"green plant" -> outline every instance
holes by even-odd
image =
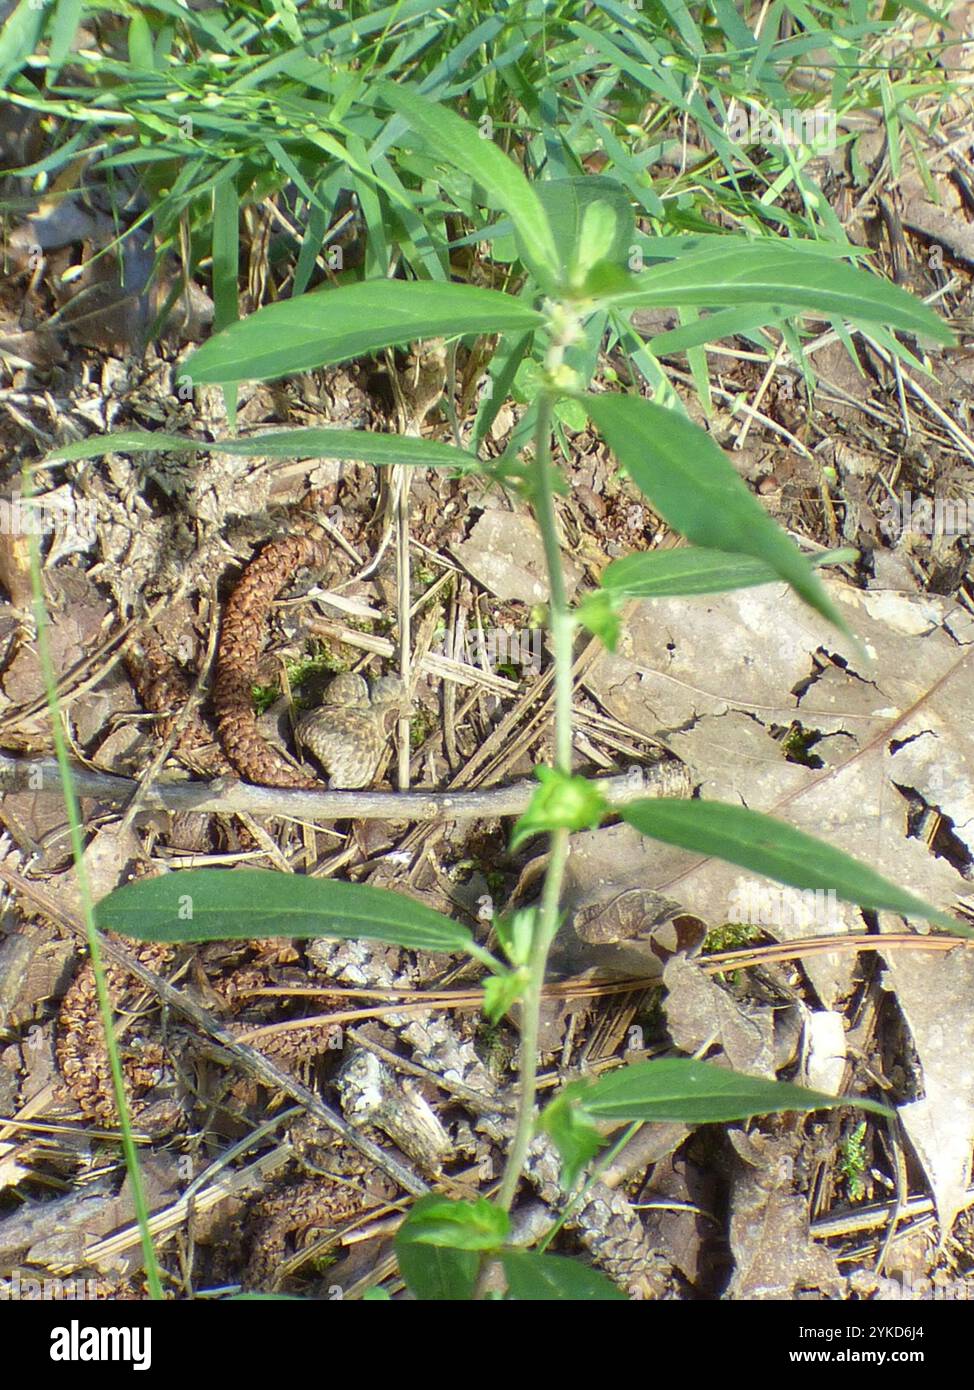
[[[865,1141],[866,1137],[866,1121],[858,1123],[842,1141],[840,1147],[839,1171],[845,1179],[849,1196],[852,1201],[860,1200],[865,1191],[865,1177],[868,1166]]]
[[[470,124],[405,87],[378,83],[376,98],[398,114],[446,184],[465,177],[509,228],[525,282],[517,295],[436,279],[412,282],[367,280],[270,305],[213,337],[189,362],[187,382],[235,387],[242,380],[274,378],[423,338],[507,334],[490,367],[495,389],[486,412],[496,408],[528,353],[537,350],[544,366],[527,416],[531,437],[522,457],[514,447],[489,470],[530,498],[542,534],[548,573],[555,676],[555,758],[514,830],[512,845],[543,832],[549,837],[549,860],[539,905],[494,920],[503,959],[489,952],[460,924],[400,895],[367,886],[254,871],[191,871],[127,885],[97,904],[97,924],[145,941],[190,941],[279,935],[365,937],[423,950],[465,953],[485,968],[485,1014],[496,1022],[517,1002],[522,1020],[517,1125],[495,1201],[458,1202],[434,1195],[417,1202],[396,1242],[402,1274],[420,1297],[472,1297],[484,1289],[487,1269],[499,1263],[511,1298],[622,1296],[600,1275],[559,1256],[510,1249],[508,1216],[530,1142],[539,1125],[559,1147],[568,1189],[602,1149],[605,1132],[626,1123],[665,1120],[705,1123],[848,1103],[783,1083],[772,1083],[679,1057],[636,1063],[596,1080],[575,1081],[535,1116],[538,1018],[547,957],[560,922],[559,905],[571,832],[596,826],[611,808],[591,783],[572,773],[571,674],[573,639],[581,624],[612,645],[623,597],[703,593],[785,579],[814,610],[844,627],[811,565],[754,499],[712,440],[670,403],[589,391],[598,345],[611,321],[624,341],[629,308],[669,304],[713,314],[694,325],[699,343],[728,331],[728,312],[746,305],[751,325],[781,324],[808,309],[892,335],[894,329],[945,342],[949,337],[935,315],[904,293],[840,259],[844,247],[716,236],[672,237],[648,243],[636,236],[630,200],[621,184],[603,177],[565,177],[532,184],[505,153]],[[657,512],[692,544],[689,549],[631,556],[608,567],[602,591],[574,610],[567,604],[552,499],[562,483],[550,444],[557,410],[565,400],[583,410]],[[648,838],[710,854],[794,887],[827,890],[861,906],[924,917],[949,931],[963,930],[955,921],[832,847],[740,806],[660,799],[627,804],[617,813]],[[346,458],[489,471],[475,453],[424,440],[311,429],[201,446],[196,440],[131,433],[58,449],[51,461],[115,450],[163,447]],[[448,237],[435,244],[441,272],[448,261]]]
[[[916,110],[929,96],[942,102],[946,86],[935,48],[910,42],[924,5],[804,3],[793,21],[759,12],[753,32],[735,5],[690,6],[606,0],[594,7],[575,0],[461,0],[446,8],[435,0],[341,0],[340,4],[229,3],[200,10],[168,0],[121,7],[119,15],[85,0],[19,1],[0,32],[0,82],[10,103],[43,119],[51,132],[43,157],[17,171],[37,194],[66,198],[95,181],[112,196],[119,241],[150,225],[159,269],[169,254],[178,257],[184,277],[209,278],[219,328],[238,317],[239,219],[278,197],[271,249],[273,289],[297,295],[322,278],[341,285],[361,272],[343,263],[352,226],[368,277],[385,276],[400,262],[418,277],[443,278],[439,230],[446,210],[465,219],[470,229],[449,239],[453,255],[475,255],[488,244],[497,275],[516,278],[517,254],[508,225],[480,226],[476,180],[453,168],[444,176],[426,149],[404,147],[402,121],[382,103],[379,81],[411,80],[431,100],[459,106],[504,148],[521,147],[531,177],[576,177],[595,161],[618,181],[657,234],[707,235],[715,218],[749,236],[787,235],[843,243],[845,234],[809,167],[817,154],[815,120],[828,115],[861,183],[869,182],[852,113],[878,115],[887,129],[894,177],[902,139],[927,179]],[[785,109],[810,122],[808,141],[792,145],[765,136],[765,128]],[[652,354],[623,330],[634,370],[656,388],[660,379]],[[697,346],[689,358],[698,389],[708,399],[705,364]],[[674,171],[657,184],[645,171],[666,158]],[[729,311],[742,332],[752,332],[746,303]],[[79,26],[91,28],[97,43],[72,47]],[[691,124],[712,147],[706,154],[688,143]],[[564,397],[554,407],[570,420],[579,408]],[[694,310],[675,332],[694,336]]]
[[[703,951],[720,951],[749,944],[758,940],[762,934],[762,928],[751,923],[741,922],[728,922],[713,927],[708,932],[703,945]]]

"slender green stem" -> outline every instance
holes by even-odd
[[[81,911],[85,927],[120,1124],[122,1147],[132,1191],[133,1204],[140,1233],[150,1294],[153,1299],[163,1299],[160,1275],[149,1228],[149,1215],[125,1093],[121,1062],[114,1032],[112,1004],[108,993],[85,858],[80,815],[57,698],[57,682],[51,657],[48,635],[48,617],[44,598],[39,546],[36,533],[31,531],[29,539],[30,566],[37,637],[37,649],[51,718],[56,757],[60,771]],[[29,497],[31,480],[25,467],[23,495]]]
[[[541,996],[550,942],[557,928],[559,899],[569,847],[569,831],[562,829],[552,832],[540,915],[528,967],[528,980],[523,994],[519,1067],[519,1086],[516,1125],[497,1199],[498,1204],[506,1210],[511,1206],[534,1130],[534,1114],[537,1089],[537,1050]]]
[[[537,1049],[541,1000],[549,950],[558,927],[560,898],[569,848],[569,832],[563,828],[552,832],[539,918],[533,940],[522,1004],[518,1108],[515,1131],[496,1201],[507,1210],[511,1206],[534,1130],[537,1083]],[[555,762],[560,771],[570,772],[572,747],[571,682],[573,621],[569,610],[558,542],[551,475],[550,434],[554,396],[546,389],[539,398],[535,440],[535,508],[542,535],[548,573],[550,600],[550,618],[555,668]]]
[[[542,537],[549,587],[549,606],[555,676],[555,766],[567,774],[571,769],[572,735],[572,643],[574,624],[569,610],[558,539],[551,472],[550,439],[553,398],[549,392],[544,392],[539,400],[535,455],[535,509]]]

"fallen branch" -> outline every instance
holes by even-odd
[[[538,783],[523,781],[504,787],[477,790],[404,792],[279,789],[247,784],[224,776],[208,781],[157,782],[141,792],[142,807],[172,811],[244,813],[261,816],[283,816],[299,821],[333,820],[342,818],[423,821],[517,816],[525,811]],[[694,785],[686,765],[674,760],[632,769],[624,774],[592,779],[611,806],[621,806],[643,797],[690,797]],[[0,789],[5,793],[20,791],[53,794],[62,792],[61,774],[54,759],[20,759],[0,753]],[[71,768],[76,794],[113,803],[126,803],[142,785],[138,781],[76,765]]]

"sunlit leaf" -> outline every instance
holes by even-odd
[[[325,289],[268,305],[210,338],[186,363],[180,379],[194,386],[272,379],[349,360],[382,348],[437,337],[454,337],[470,333],[525,332],[542,324],[543,317],[520,299],[478,286],[428,281],[372,280],[333,289]]]
[[[741,806],[709,801],[661,798],[639,800],[620,808],[620,815],[647,837],[706,855],[711,855],[796,888],[831,891],[840,899],[867,908],[900,912],[903,916],[925,918],[959,934],[974,935],[945,913],[886,880],[875,871],[827,843],[806,834],[784,822]]]
[[[422,467],[444,467],[465,471],[478,465],[474,455],[440,442],[407,436],[366,431],[309,427],[243,437],[233,436],[217,441],[205,441],[158,432],[128,431],[96,436],[55,449],[46,458],[47,462],[71,461],[103,456],[108,453],[173,452],[223,453],[243,456],[285,459],[347,459],[378,465],[401,464]]]
[[[849,628],[797,548],[754,497],[712,438],[683,415],[633,395],[607,393],[582,396],[590,415],[618,459],[666,522],[698,547],[750,556],[767,564],[807,602],[845,634]]]
[[[637,273],[628,288],[609,294],[606,301],[619,308],[680,305],[717,306],[769,304],[777,315],[807,311],[863,322],[871,321],[948,345],[955,337],[938,314],[908,292],[869,272],[803,249],[800,243],[765,240],[748,245],[714,246]]]
[[[602,574],[602,588],[613,595],[644,598],[701,595],[772,583],[781,582],[781,575],[767,563],[750,557],[706,549],[698,546],[633,554],[613,561]],[[859,554],[856,550],[847,548],[818,554],[811,558],[812,567],[853,562]]]
[[[514,225],[522,259],[552,289],[558,278],[559,257],[549,222],[537,193],[520,168],[493,140],[489,127],[475,127],[445,106],[434,104],[406,84],[383,83],[381,90],[383,98],[421,135],[436,157],[469,175],[482,190],[487,206],[507,213]]]
[[[892,1113],[888,1107],[860,1097],[826,1095],[789,1083],[741,1074],[714,1063],[680,1058],[670,1058],[625,1065],[593,1081],[572,1082],[563,1094],[593,1120],[613,1126],[632,1121],[679,1122],[694,1124],[737,1121],[757,1115],[792,1111],[804,1112],[850,1104],[885,1116]]]
[[[627,1301],[626,1295],[605,1275],[578,1260],[563,1256],[526,1251],[506,1251],[500,1258],[507,1278],[509,1297],[521,1301]]]
[[[333,937],[379,940],[411,948],[437,952],[470,952],[472,937],[466,928],[404,894],[371,886],[257,869],[198,869],[138,880],[118,888],[96,905],[97,925],[143,941],[180,942],[236,939]]]
[[[535,768],[535,774],[541,785],[534,793],[528,807],[519,819],[512,833],[511,845],[512,851],[533,835],[558,828],[577,831],[596,827],[607,809],[604,799],[595,786],[585,778],[567,774],[547,766],[541,765]]]

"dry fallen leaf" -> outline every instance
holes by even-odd
[[[830,1253],[814,1243],[809,1233],[807,1197],[792,1193],[791,1166],[797,1139],[795,1135],[770,1136],[758,1133],[751,1135],[732,1130],[729,1137],[738,1157],[732,1191],[730,1242],[736,1270],[723,1296],[725,1300],[737,1301],[742,1299],[791,1300],[802,1290],[814,1289],[830,1299],[841,1296],[844,1281]]]
[[[504,601],[516,600],[529,605],[547,600],[548,590],[543,546],[538,525],[530,516],[498,509],[484,511],[467,540],[453,547],[453,552],[470,574],[489,591]],[[569,557],[563,557],[566,588],[571,597],[581,577],[581,570]]]
[[[584,681],[611,714],[670,748],[688,763],[701,797],[749,806],[833,844],[897,883],[949,911],[971,891],[960,871],[909,832],[914,793],[949,819],[970,853],[974,853],[974,686],[969,677],[974,628],[970,615],[942,598],[860,591],[827,579],[830,592],[874,657],[862,669],[833,633],[790,592],[778,585],[697,599],[638,603],[618,652],[601,654]],[[742,869],[667,846],[655,846],[644,884],[711,922],[742,921],[741,908],[766,881]],[[825,898],[811,902],[790,891],[775,892],[759,920],[779,939],[863,929],[858,907]],[[855,965],[853,954],[810,959],[808,970],[826,1008],[847,991]],[[789,760],[784,734],[790,730],[800,751],[821,766]],[[628,836],[634,854],[641,837]]]
[[[974,1146],[974,953],[962,946],[949,953],[936,955],[913,951],[888,951],[883,954],[888,968],[884,984],[896,994],[897,1003],[909,1027],[919,1063],[923,1095],[899,1108],[899,1116],[929,1180],[942,1231],[948,1233],[958,1212],[967,1205],[967,1190],[971,1181],[971,1157]]]
[[[585,683],[613,715],[670,747],[689,764],[702,796],[764,811],[851,854],[891,880],[947,910],[971,902],[966,867],[974,857],[974,688],[970,671],[974,629],[970,614],[947,599],[880,588],[862,591],[829,577],[826,585],[873,659],[862,664],[791,592],[777,585],[698,599],[639,603],[617,654],[605,653],[591,667]],[[949,1229],[969,1182],[974,1129],[973,955],[961,949],[945,957],[917,952],[887,952],[889,986],[895,990],[920,1058],[925,1095],[905,1107],[902,1115],[936,1198],[944,1229]],[[605,832],[647,890],[666,896],[712,924],[754,919],[779,940],[864,929],[859,908],[826,897],[806,898],[723,862],[648,841],[624,825]],[[856,954],[849,952],[808,956],[803,967],[827,1010],[849,993],[857,966]],[[788,729],[819,767],[787,759],[782,734]],[[948,828],[952,841],[933,840],[933,850],[920,830],[925,825]],[[883,926],[900,927],[900,919],[880,914]]]

